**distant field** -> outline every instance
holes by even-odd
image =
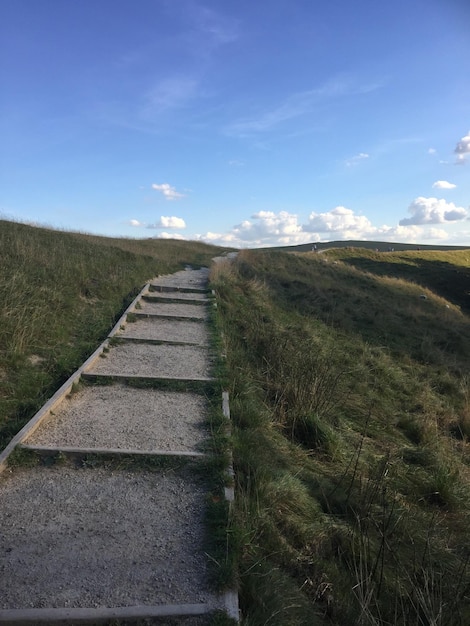
[[[358,240],[349,240],[345,241],[320,242],[290,246],[270,248],[272,250],[306,252],[311,251],[314,245],[318,251],[333,248],[359,248],[382,252],[395,251],[422,250],[437,250],[444,251],[463,250],[470,249],[470,246],[452,246],[438,245],[410,244],[395,242],[367,241]]]

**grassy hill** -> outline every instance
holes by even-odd
[[[333,248],[358,248],[380,252],[397,251],[427,250],[442,251],[470,250],[470,246],[454,246],[438,245],[416,244],[411,244],[396,242],[368,241],[362,240],[339,240],[341,241],[320,242],[273,248],[269,250],[289,251],[294,252],[307,252],[312,251],[313,246],[316,246],[317,251],[321,251]]]
[[[1,449],[53,392],[94,350],[147,280],[157,275],[182,269],[186,264],[209,265],[213,256],[221,253],[222,249],[200,243],[152,239],[142,240],[116,239],[50,230],[7,221],[0,221],[0,442]]]
[[[211,278],[219,302],[216,319],[226,363],[224,377],[230,393],[236,478],[236,506],[228,535],[231,552],[237,556],[244,626],[363,625],[463,626],[470,623],[469,526],[470,466],[470,250],[374,250],[348,244],[316,254],[310,251],[242,251],[235,261],[214,265]],[[142,285],[155,275],[175,271],[187,264],[206,265],[222,249],[193,242],[115,239],[55,231],[0,220],[0,438],[3,445],[98,344]]]
[[[347,247],[318,254],[271,251],[243,251],[234,262],[215,267],[212,280],[219,297],[218,323],[224,338],[234,431],[237,507],[233,531],[238,551],[242,606],[246,625],[385,624],[458,626],[470,623],[469,527],[470,465],[470,322],[468,311],[470,256],[469,250],[386,252]]]

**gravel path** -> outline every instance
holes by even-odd
[[[200,305],[194,304],[166,303],[142,301],[141,304],[141,308],[134,312],[143,314],[181,317],[199,319],[207,319],[207,312],[206,307]]]
[[[149,283],[156,288],[161,287],[168,288],[181,289],[206,290],[209,273],[209,269],[204,268],[196,271],[188,269],[169,275],[159,277]]]
[[[205,303],[210,302],[205,292],[198,293],[194,292],[189,293],[180,291],[174,292],[163,292],[153,291],[146,295],[145,299],[159,300],[163,300],[186,301],[196,301]]]
[[[209,341],[209,335],[206,325],[198,321],[164,319],[160,318],[139,318],[137,322],[127,324],[123,330],[118,331],[117,336],[125,338],[154,340],[172,342],[180,342],[199,345],[208,345]]]
[[[0,604],[2,608],[131,606],[176,603],[218,603],[208,584],[207,562],[201,549],[203,541],[204,488],[193,481],[190,472],[149,473],[54,467],[18,471],[0,482],[0,524],[1,542],[0,575]]]
[[[86,387],[62,401],[61,405],[41,425],[25,442],[29,445],[39,445],[53,447],[109,448],[150,452],[157,450],[194,452],[208,438],[208,432],[205,426],[207,415],[205,398],[196,394],[159,391],[148,389],[136,389],[120,385]]]
[[[91,466],[86,461],[75,467],[69,463],[4,471],[0,476],[0,624],[2,609],[122,607],[189,604],[206,604],[214,608],[233,607],[232,601],[216,594],[209,584],[209,560],[206,553],[204,518],[208,494],[204,483],[196,479],[195,461],[179,470],[158,469],[152,472],[144,470],[137,454],[133,470],[125,469],[119,463]],[[145,453],[160,451],[175,454],[196,452],[209,437],[207,399],[195,393],[132,388],[115,382],[111,386],[85,385],[61,401],[25,442],[29,446],[56,448],[132,450]],[[103,353],[88,371],[93,374],[208,380],[211,367],[206,322],[138,317],[136,322],[124,324],[117,334],[123,341]],[[208,270],[188,270],[154,280],[155,288],[196,289],[199,298],[207,283]],[[157,310],[180,316],[181,310],[202,315],[210,304],[147,302],[141,300],[142,310]],[[194,625],[205,623],[205,618],[190,617],[183,622]]]
[[[210,377],[210,360],[206,348],[188,345],[181,346],[173,345],[158,345],[131,343],[113,346],[105,356],[96,361],[88,372],[92,374],[109,375],[122,375],[152,377],[166,377],[178,379],[205,380]]]

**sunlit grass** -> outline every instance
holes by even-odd
[[[394,253],[350,250],[304,255],[248,251],[240,253],[236,262],[218,267],[211,277],[218,296],[218,321],[226,346],[234,426],[238,523],[245,540],[240,552],[241,601],[247,624],[369,624],[464,625],[469,619],[468,537],[470,481],[470,461],[468,432],[470,321],[462,306],[464,283],[456,281],[451,293],[436,287],[442,266],[450,273],[466,271],[468,252],[438,254],[438,268],[433,266],[435,252],[405,252],[397,265],[406,264],[419,274],[409,277],[393,272],[388,261]]]
[[[218,248],[200,243],[150,239],[146,240],[114,239],[83,234],[61,232],[0,220],[0,448],[4,446],[51,393],[91,354],[113,325],[123,310],[146,282],[156,276],[182,269],[186,264],[209,265],[213,256],[222,251]]]

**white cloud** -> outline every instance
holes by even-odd
[[[304,240],[305,236],[302,232],[302,226],[298,223],[298,219],[297,215],[284,211],[276,213],[269,211],[261,211],[251,216],[250,220],[246,220],[234,227],[232,233],[237,239],[245,244],[251,242],[257,245],[270,245],[272,241],[284,242],[297,241],[298,238]]]
[[[133,227],[140,227],[145,226],[145,224],[136,219],[131,219],[130,221],[129,219],[129,224]]]
[[[433,155],[437,154],[437,150],[434,148],[429,148],[428,150],[428,154]]]
[[[158,239],[168,239],[183,240],[187,240],[187,238],[179,233],[173,233],[161,232],[155,237]]]
[[[360,153],[345,161],[346,166],[351,167],[358,164],[360,162],[370,157],[370,155],[366,153]]]
[[[152,184],[152,188],[160,192],[164,195],[167,200],[173,200],[178,199],[184,197],[184,194],[176,191],[174,187],[173,187],[167,183],[160,184]]]
[[[404,226],[408,225],[431,224],[451,222],[465,219],[467,212],[463,207],[457,207],[454,203],[449,203],[442,199],[433,198],[417,197],[410,205],[408,210],[412,215],[412,217],[400,220],[399,224]]]
[[[359,215],[355,215],[353,210],[347,208],[342,206],[339,206],[328,212],[318,214],[314,212],[310,213],[308,224],[303,228],[308,232],[332,233],[336,234],[341,232],[345,235],[340,238],[362,238],[368,233],[372,232],[374,228],[367,217]]]
[[[172,216],[161,216],[159,221],[157,223],[148,225],[147,228],[152,229],[168,228],[173,229],[182,229],[186,228],[186,224],[183,218]]]
[[[373,240],[416,243],[422,240],[435,239],[439,240],[444,238],[448,235],[444,231],[437,229],[427,229],[419,225],[374,226],[367,217],[355,214],[353,210],[341,206],[324,213],[311,213],[307,224],[301,225],[297,215],[284,211],[277,213],[269,211],[260,211],[241,223],[235,226],[227,233],[219,233],[209,232],[204,235],[197,235],[198,239],[210,243],[221,245],[231,245],[235,247],[265,247],[281,245],[296,245],[313,242],[337,240]]]
[[[449,239],[450,233],[444,228],[430,227],[431,224],[440,223],[448,225],[454,221],[464,219],[466,214],[465,210],[450,203],[432,198],[417,198],[411,206],[415,209],[413,217],[394,226],[386,225],[376,226],[365,216],[357,214],[352,210],[341,205],[327,212],[319,213],[311,212],[306,225],[300,222],[298,215],[285,211],[276,212],[268,211],[260,211],[224,233],[208,232],[203,235],[196,235],[197,239],[210,243],[221,245],[228,245],[241,248],[297,245],[321,241],[346,240],[366,240],[418,244],[425,241],[438,243]]]
[[[236,225],[227,233],[217,233],[209,232],[204,235],[199,235],[198,238],[204,241],[221,245],[231,245],[237,247],[260,247],[276,245],[294,245],[312,241],[312,234],[304,232],[297,215],[284,211],[277,213],[270,211],[259,211],[246,220]]]
[[[441,240],[445,240],[449,239],[449,233],[442,229],[435,228],[431,228],[426,231],[424,238],[425,239]]]
[[[399,225],[392,227],[385,225],[374,230],[374,239],[383,241],[396,242],[416,243],[423,239],[429,239],[425,232],[425,229],[420,226],[412,225],[407,226]]]
[[[434,188],[441,189],[452,189],[456,188],[456,185],[447,181],[444,181],[440,180],[433,183],[432,187]]]
[[[457,163],[461,163],[465,162],[466,157],[470,152],[470,130],[469,133],[465,136],[458,142],[454,151],[457,156]]]

